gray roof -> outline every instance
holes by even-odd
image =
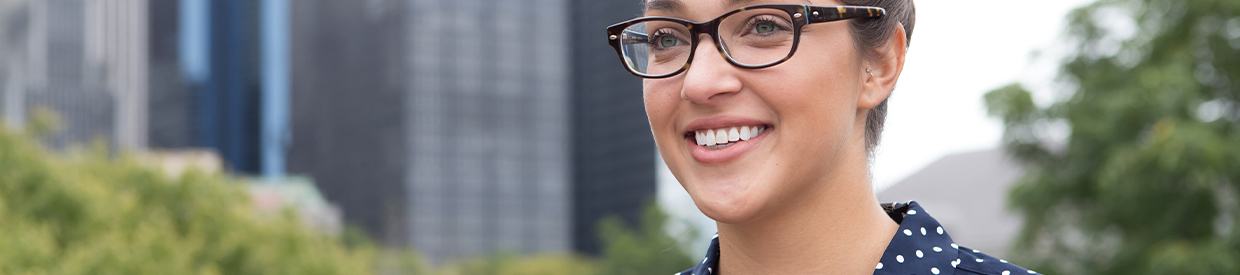
[[[1023,172],[1015,160],[1010,158],[999,148],[954,154],[940,158],[915,173],[878,193],[879,201],[890,202],[916,200],[943,225],[957,243],[999,257],[1008,256],[1010,244],[1017,235],[1022,220],[1007,208],[1008,192]]]

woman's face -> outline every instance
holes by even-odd
[[[703,35],[689,70],[669,78],[644,80],[644,104],[659,151],[673,173],[704,213],[719,222],[732,223],[750,220],[764,212],[796,201],[798,194],[807,194],[819,185],[830,180],[836,168],[847,162],[865,162],[864,147],[863,131],[865,110],[859,107],[864,82],[865,66],[854,45],[847,21],[805,25],[795,55],[784,63],[764,69],[744,69],[731,66],[717,51],[712,39]],[[742,2],[746,5],[777,3],[800,5],[800,1],[753,1],[675,0],[680,3],[676,9],[647,9],[646,15],[672,16],[695,21],[706,21],[739,7],[728,3]],[[746,128],[755,136],[721,145],[699,145],[699,139],[718,138],[721,132],[746,132]],[[815,5],[837,5],[829,1],[816,1]]]

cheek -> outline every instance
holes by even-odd
[[[656,80],[643,80],[643,101],[648,120],[657,143],[664,142],[661,138],[668,136],[668,131],[674,131],[674,116],[676,108],[679,103],[679,95],[673,82],[662,79]]]
[[[777,151],[787,165],[787,171],[796,182],[798,177],[808,180],[822,176],[817,173],[828,171],[827,167],[838,165],[842,148],[850,142],[849,137],[853,135],[857,107],[856,103],[861,87],[856,71],[859,66],[858,60],[852,54],[851,48],[843,49],[824,47],[820,41],[802,41],[803,47],[786,63],[772,68],[771,72],[763,72],[767,79],[751,84],[762,86],[754,88],[772,108],[779,118],[780,132],[784,136]]]
[[[848,61],[846,52],[822,49],[807,48],[797,53],[797,57],[790,60],[780,71],[771,73],[779,78],[761,82],[766,86],[755,90],[766,91],[763,96],[781,118],[781,124],[789,124],[797,129],[789,129],[809,135],[818,135],[819,138],[804,137],[803,141],[821,141],[825,134],[847,130],[855,117],[856,104],[860,86],[853,71],[857,63]]]

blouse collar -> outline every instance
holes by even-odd
[[[894,235],[875,269],[875,274],[952,274],[961,261],[959,255],[960,248],[952,239],[939,222],[925,212],[917,202],[911,201],[906,203],[886,203],[881,205],[890,217],[899,224],[899,228]],[[712,239],[704,259],[692,268],[678,274],[713,274],[718,268],[719,250],[718,233]]]

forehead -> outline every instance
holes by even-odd
[[[646,0],[644,3],[644,15],[650,15],[671,16],[684,18],[704,20],[710,17],[716,16],[724,12],[747,6],[761,4],[802,4],[806,3],[817,4],[826,4],[833,1],[789,0]]]
[[[755,1],[753,0],[646,0],[644,10],[647,12],[657,11],[666,12],[682,12],[688,9],[700,9],[708,6],[718,8],[744,5]]]

